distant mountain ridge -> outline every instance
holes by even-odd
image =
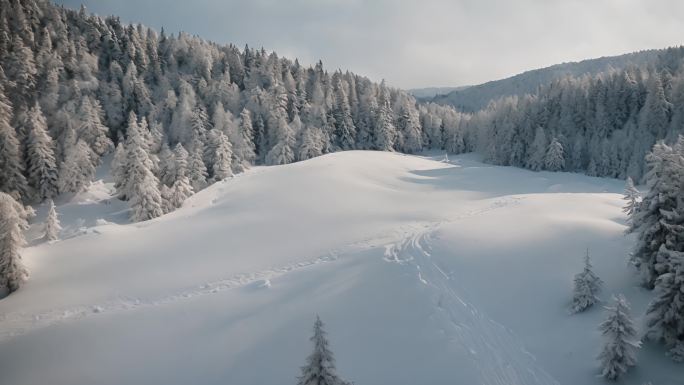
[[[507,96],[530,94],[535,92],[539,86],[543,86],[563,77],[570,76],[578,77],[584,75],[594,75],[614,69],[619,70],[634,66],[642,67],[652,64],[665,49],[652,49],[615,56],[611,56],[574,62],[563,63],[544,68],[527,71],[511,77],[451,91],[447,94],[436,94],[430,101],[443,105],[453,106],[465,112],[474,112],[484,109],[492,101]]]
[[[457,87],[432,87],[416,88],[407,90],[409,93],[419,100],[428,101],[432,99],[437,96],[449,94],[450,92],[463,90],[471,86],[459,86]]]

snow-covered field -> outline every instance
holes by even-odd
[[[573,275],[581,270],[585,248],[591,251],[597,274],[607,283],[602,298],[624,292],[638,325],[651,294],[639,288],[626,259],[632,241],[623,235],[625,217],[621,211],[623,182],[566,173],[537,173],[514,168],[485,165],[468,155],[441,162],[442,156],[420,157],[389,153],[352,151],[332,154],[304,162],[274,167],[261,167],[212,186],[189,199],[181,210],[148,222],[126,225],[126,204],[110,198],[111,184],[105,179],[94,184],[89,193],[58,202],[64,240],[49,244],[38,241],[38,229],[31,229],[24,258],[31,271],[31,279],[20,291],[0,301],[0,372],[3,385],[196,384],[264,385],[293,384],[311,348],[308,340],[316,313],[326,322],[340,375],[359,384],[502,384],[601,384],[595,359],[602,343],[597,327],[604,314],[599,307],[577,315],[568,315]],[[659,347],[647,344],[639,353],[640,364],[621,383],[628,384],[682,385],[684,368],[670,362]]]

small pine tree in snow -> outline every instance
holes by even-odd
[[[601,300],[598,297],[599,292],[601,291],[602,283],[601,279],[593,272],[588,249],[584,258],[584,268],[582,272],[577,274],[574,279],[574,285],[572,305],[571,308],[574,313],[582,312]]]
[[[661,275],[656,281],[656,296],[649,305],[646,312],[646,324],[648,328],[646,337],[652,340],[661,342],[670,349],[669,354],[676,361],[684,361],[684,252],[670,251],[670,271]]]
[[[601,364],[601,375],[605,378],[611,381],[615,381],[625,373],[631,367],[635,366],[637,362],[636,353],[640,346],[637,336],[637,332],[629,315],[629,305],[623,296],[621,294],[614,299],[615,305],[610,307],[606,307],[607,313],[607,318],[600,324],[599,329],[605,337],[605,341],[603,349],[598,358]]]
[[[302,375],[299,378],[298,385],[345,385],[349,384],[337,376],[336,372],[335,363],[332,351],[329,348],[329,343],[326,337],[326,333],[323,329],[324,324],[317,315],[314,327],[314,335],[310,338],[314,345],[314,351],[307,359],[307,365],[301,368]]]
[[[53,200],[49,199],[48,201],[49,209],[45,224],[45,239],[48,241],[53,241],[58,239],[61,228],[57,213],[55,207]]]
[[[565,157],[563,147],[561,143],[554,137],[549,145],[549,146],[544,159],[544,169],[551,171],[562,171],[565,167]]]
[[[633,223],[633,216],[638,209],[639,202],[640,196],[640,192],[637,190],[631,177],[627,177],[624,191],[624,195],[623,200],[626,201],[625,205],[623,208],[623,212],[627,214],[628,217],[629,231],[633,231],[632,221]]]
[[[23,206],[16,201],[8,194],[0,192],[0,296],[11,293],[19,289],[22,284],[28,279],[28,271],[22,263],[19,250],[25,243],[22,230],[28,226],[26,220],[26,214]]]

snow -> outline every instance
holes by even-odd
[[[0,301],[0,370],[6,383],[15,385],[44,384],[293,384],[311,349],[309,339],[316,313],[325,323],[341,377],[359,384],[603,384],[595,358],[602,345],[598,326],[604,315],[600,305],[579,314],[569,315],[573,276],[582,270],[584,250],[589,247],[595,272],[606,283],[601,298],[607,302],[612,294],[623,293],[630,302],[637,327],[642,326],[645,307],[652,294],[640,288],[627,259],[632,239],[624,236],[625,216],[621,211],[624,182],[567,173],[537,172],[483,164],[474,156],[413,156],[382,152],[348,151],[283,166],[257,167],[211,186],[187,200],[180,210],[147,222],[127,224],[126,204],[112,198],[111,183],[103,172],[87,193],[55,202],[64,229],[61,241],[47,244],[36,239],[22,252],[32,276],[23,289]],[[621,383],[671,385],[680,384],[684,369],[669,361],[660,347],[648,344],[638,353],[639,363]],[[36,233],[46,210],[42,206],[29,235]]]

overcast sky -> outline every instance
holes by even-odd
[[[327,69],[347,69],[375,80],[386,78],[390,85],[407,88],[431,86],[452,86],[476,84],[510,76],[527,70],[564,62],[683,44],[684,40],[684,1],[677,0],[336,0],[56,0],[75,9],[82,3],[92,12],[102,15],[116,14],[127,22],[140,22],[158,30],[163,26],[169,31],[185,31],[217,42],[262,47],[305,63],[312,63],[321,58]]]

